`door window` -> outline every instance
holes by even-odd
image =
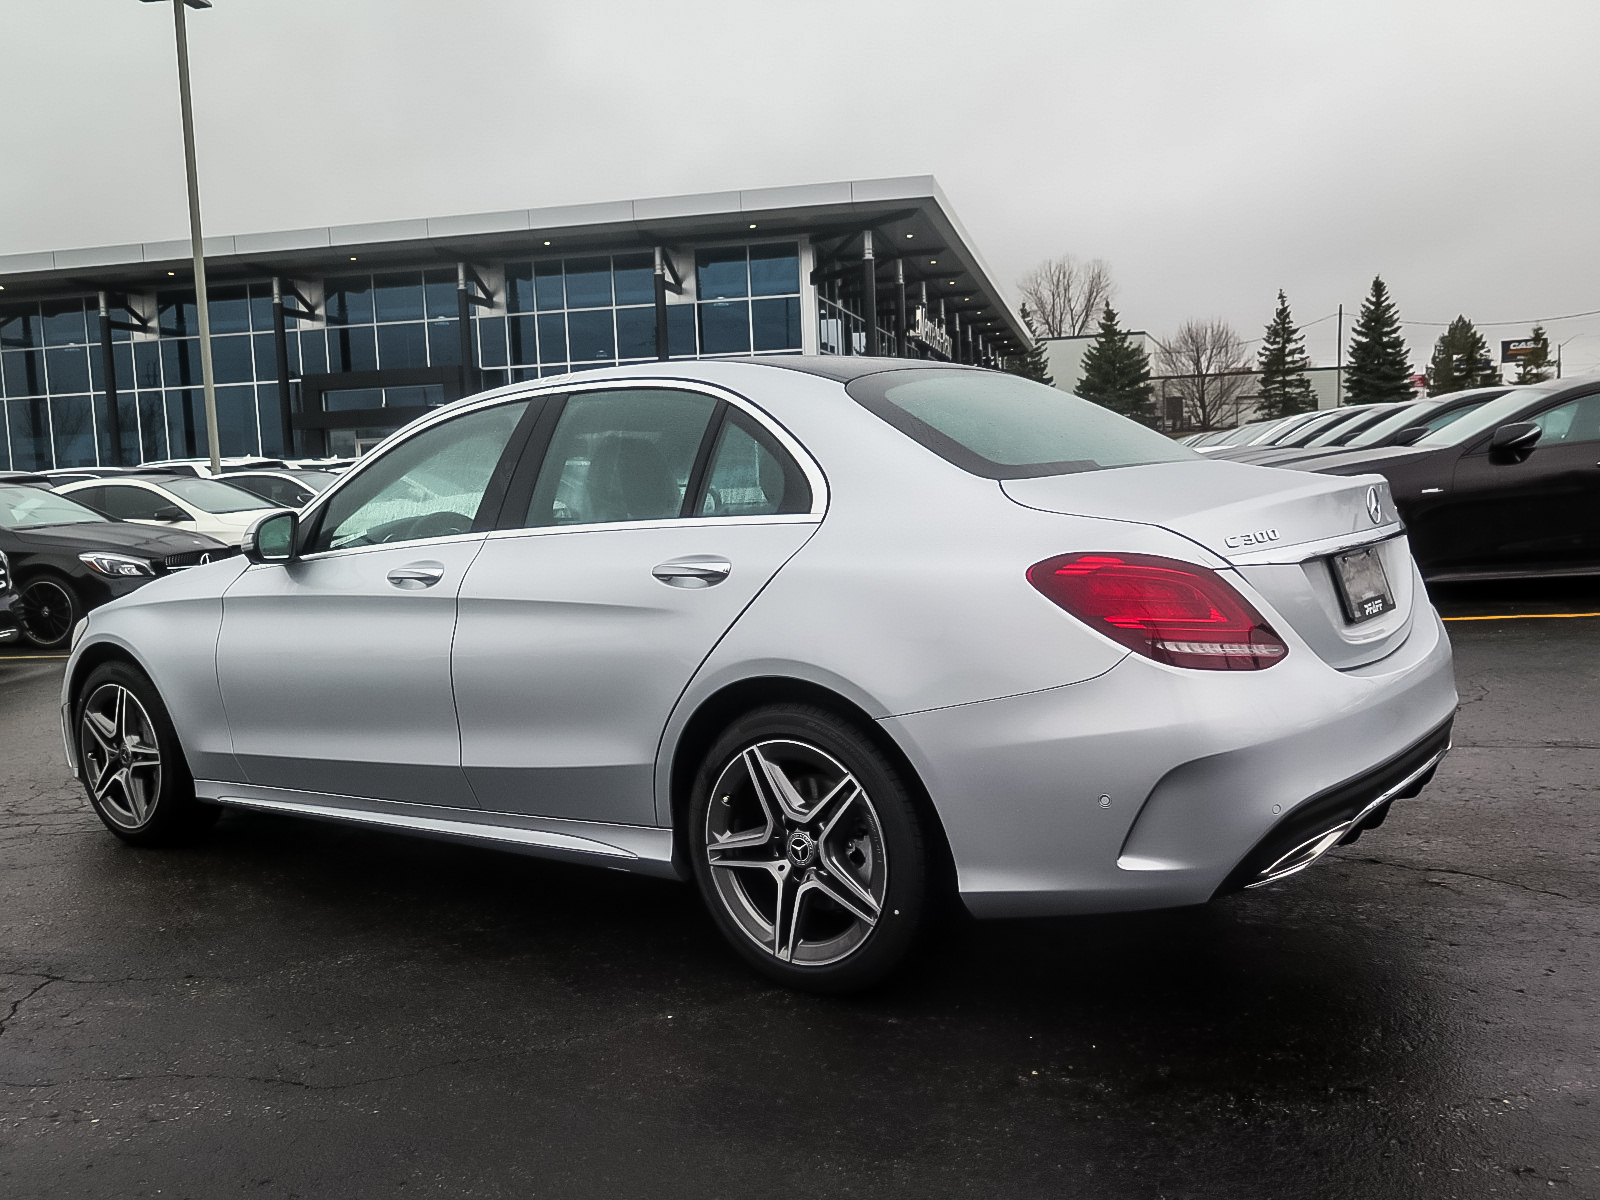
[[[718,438],[704,490],[695,511],[702,516],[750,516],[809,512],[812,499],[809,487],[800,468],[755,425],[731,413]]]
[[[82,504],[101,512],[107,512],[103,486],[92,486],[78,489],[72,493],[73,499]]]
[[[306,549],[307,553],[470,533],[502,455],[528,406],[524,400],[473,412],[438,424],[392,447],[332,496],[322,512]]]
[[[555,428],[529,504],[526,523],[530,527],[669,519],[683,515],[684,497],[719,402],[703,394],[663,389],[622,389],[575,394],[567,399]]]
[[[1600,392],[1572,400],[1530,418],[1543,432],[1537,445],[1542,446],[1560,443],[1575,443],[1600,441]]]
[[[125,485],[109,485],[103,488],[102,501],[96,505],[113,517],[124,520],[154,520],[158,509],[172,507],[171,503],[156,493],[140,487]]]

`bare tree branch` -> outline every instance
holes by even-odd
[[[1224,320],[1187,320],[1167,342],[1158,344],[1156,360],[1160,375],[1156,378],[1163,395],[1179,396],[1188,422],[1203,428],[1215,428],[1238,423],[1242,393],[1250,378],[1249,361],[1243,340]]]
[[[1069,253],[1043,261],[1019,280],[1019,291],[1033,312],[1040,337],[1083,336],[1116,292],[1109,265],[1101,258],[1084,262]]]

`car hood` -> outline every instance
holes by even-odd
[[[1002,481],[1002,489],[1012,500],[1027,507],[1065,514],[1135,522],[1163,527],[1196,542],[1226,560],[1258,558],[1263,552],[1340,539],[1359,541],[1388,526],[1398,529],[1399,520],[1385,479],[1349,480],[1275,470],[1212,459]],[[1369,489],[1376,489],[1378,520],[1369,511]]]
[[[20,544],[46,550],[57,549],[76,553],[91,550],[123,551],[140,554],[166,556],[200,550],[222,549],[225,544],[203,534],[161,529],[132,522],[107,521],[46,526],[11,531]]]

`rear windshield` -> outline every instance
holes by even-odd
[[[939,369],[906,369],[859,377],[846,387],[850,395],[870,411],[939,456],[972,474],[995,479],[1035,477],[1162,462],[1199,460],[1202,456],[1157,432],[1074,395],[1015,376],[992,371]]]

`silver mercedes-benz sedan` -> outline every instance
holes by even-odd
[[[757,968],[792,986],[836,992],[882,979],[911,949],[937,898],[953,893],[978,917],[1102,912],[1194,904],[1291,874],[1384,820],[1392,801],[1417,794],[1445,752],[1456,702],[1448,639],[1423,589],[1384,480],[1293,473],[1209,460],[1094,404],[1006,374],[905,360],[789,357],[639,365],[519,384],[446,406],[399,431],[302,511],[264,517],[239,556],[160,580],[94,612],[78,630],[61,697],[67,751],[96,811],[118,837],[143,846],[193,834],[226,808],[306,815],[694,881],[730,944]]]

